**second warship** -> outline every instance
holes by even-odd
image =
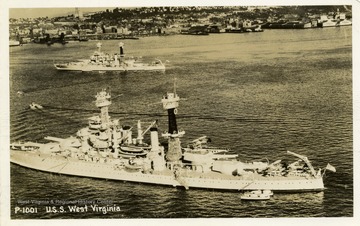
[[[90,57],[90,59],[75,61],[77,62],[61,63],[53,64],[57,70],[64,71],[165,71],[165,64],[161,60],[157,59],[150,63],[141,62],[141,58],[129,57],[131,58],[125,58],[124,47],[124,43],[120,42],[119,45],[119,53],[111,55],[112,54],[104,53],[101,49],[102,45],[99,41],[97,44],[97,50]]]

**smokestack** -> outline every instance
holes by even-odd
[[[120,55],[124,55],[123,46],[120,46]]]
[[[132,130],[131,132],[132,127],[128,126],[123,126],[122,131],[122,137],[123,137],[127,140],[123,141],[127,144],[131,144],[132,142]]]
[[[137,127],[138,131],[138,135],[137,139],[140,145],[141,143],[142,145],[143,135],[142,137],[143,130],[142,132],[141,123],[139,119],[138,121]]]
[[[120,61],[122,61],[124,56],[124,51],[123,46],[124,48],[124,43],[120,42],[119,44],[120,52]]]
[[[151,135],[151,151],[155,151],[159,150],[159,145],[158,132],[157,128],[154,127],[150,129]]]

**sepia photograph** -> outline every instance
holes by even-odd
[[[201,225],[212,219],[214,224],[234,223],[238,225],[250,219],[252,224],[276,224],[288,220],[311,220],[309,225],[340,222],[344,225],[354,225],[356,185],[354,119],[356,115],[354,72],[356,52],[353,48],[359,31],[354,19],[360,2],[350,1],[309,4],[243,3],[230,1],[230,3],[176,4],[156,3],[84,5],[64,4],[51,7],[10,5],[2,19],[8,25],[1,41],[6,45],[4,69],[0,79],[8,102],[1,114],[1,168],[2,174],[1,221],[6,225],[21,225],[37,220],[45,224],[58,220],[119,220],[124,223],[131,219],[140,225],[147,224],[147,220],[178,220]],[[88,221],[96,225],[101,222]]]

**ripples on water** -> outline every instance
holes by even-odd
[[[11,141],[27,140],[45,142],[44,136],[68,137],[87,124],[87,118],[98,112],[93,102],[95,93],[102,88],[110,87],[114,97],[123,94],[115,99],[110,109],[110,115],[114,118],[120,118],[121,123],[134,125],[139,118],[146,124],[158,118],[160,130],[167,130],[166,115],[159,102],[163,94],[173,89],[173,78],[177,77],[177,93],[188,100],[179,103],[178,126],[186,131],[183,143],[204,135],[211,137],[215,146],[228,147],[244,161],[258,159],[293,161],[292,157],[286,155],[286,150],[294,151],[308,156],[316,167],[325,167],[328,162],[337,167],[337,173],[327,173],[325,180],[326,190],[319,193],[275,194],[274,198],[265,202],[241,202],[239,193],[192,189],[186,191],[176,188],[55,175],[35,171],[11,165],[11,202],[13,206],[20,200],[47,199],[76,200],[82,199],[95,200],[111,200],[122,208],[120,213],[47,214],[43,212],[35,215],[12,215],[13,218],[155,218],[222,217],[332,217],[353,215],[352,102],[352,82],[351,27],[345,28],[286,31],[267,30],[263,33],[210,35],[206,37],[187,36],[152,37],[125,41],[127,55],[144,56],[144,60],[150,60],[156,57],[169,62],[167,72],[95,73],[57,72],[53,67],[53,63],[87,58],[95,49],[96,42],[80,43],[70,43],[64,46],[26,45],[10,49]],[[103,50],[109,52],[117,52],[117,41],[103,41]],[[33,101],[44,106],[43,110],[29,110],[28,105]],[[17,95],[17,91],[24,91],[24,96]]]

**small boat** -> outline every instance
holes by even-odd
[[[185,28],[180,31],[181,34],[192,35],[209,35],[209,34],[207,26],[201,25],[194,25],[188,28]]]
[[[340,20],[339,25],[340,26],[347,26],[352,25],[352,21],[344,19],[345,20]]]
[[[234,159],[238,157],[238,154],[216,154],[212,156],[212,159],[220,160],[223,159]]]
[[[271,190],[256,190],[254,191],[246,192],[242,195],[241,196],[241,200],[251,200],[256,201],[269,200],[273,194]]]
[[[329,19],[331,20],[323,21],[322,26],[323,27],[335,27],[339,26],[340,21],[335,19]]]
[[[77,40],[80,42],[85,42],[89,41],[89,39],[85,37],[81,37]]]
[[[43,145],[36,144],[38,143],[30,142],[19,142],[17,143],[12,143],[11,146],[12,149],[16,150],[29,151],[37,150]]]
[[[264,31],[261,27],[261,25],[258,26],[258,27],[253,30],[253,32],[263,32]]]
[[[142,160],[140,159],[134,158],[130,158],[128,162],[126,162],[124,166],[125,166],[125,168],[134,172],[134,171],[138,172],[136,171],[141,171],[143,168]]]
[[[143,167],[144,166],[138,165],[125,164],[125,168],[129,170],[136,171],[140,171]]]
[[[335,15],[330,17],[326,15],[322,15],[320,18],[319,23],[321,27],[332,27],[347,26],[352,25],[352,21],[347,19],[346,16],[346,14],[337,12]]]
[[[9,42],[9,46],[12,47],[17,46],[21,46],[21,45],[20,41],[14,40],[10,40]]]
[[[36,102],[33,102],[29,105],[30,109],[35,110],[39,109],[43,109],[43,106],[40,105],[35,103]]]
[[[267,194],[271,196],[273,195],[273,192],[270,190],[262,190],[263,195],[264,194]]]
[[[119,149],[119,153],[118,153],[120,157],[125,158],[127,159],[132,158],[139,156],[146,156],[147,153],[141,152],[143,153],[132,153],[124,152],[120,150]]]
[[[122,151],[134,153],[134,152],[136,153],[140,153],[144,151],[145,150],[141,147],[133,146],[120,146],[120,148]]]

